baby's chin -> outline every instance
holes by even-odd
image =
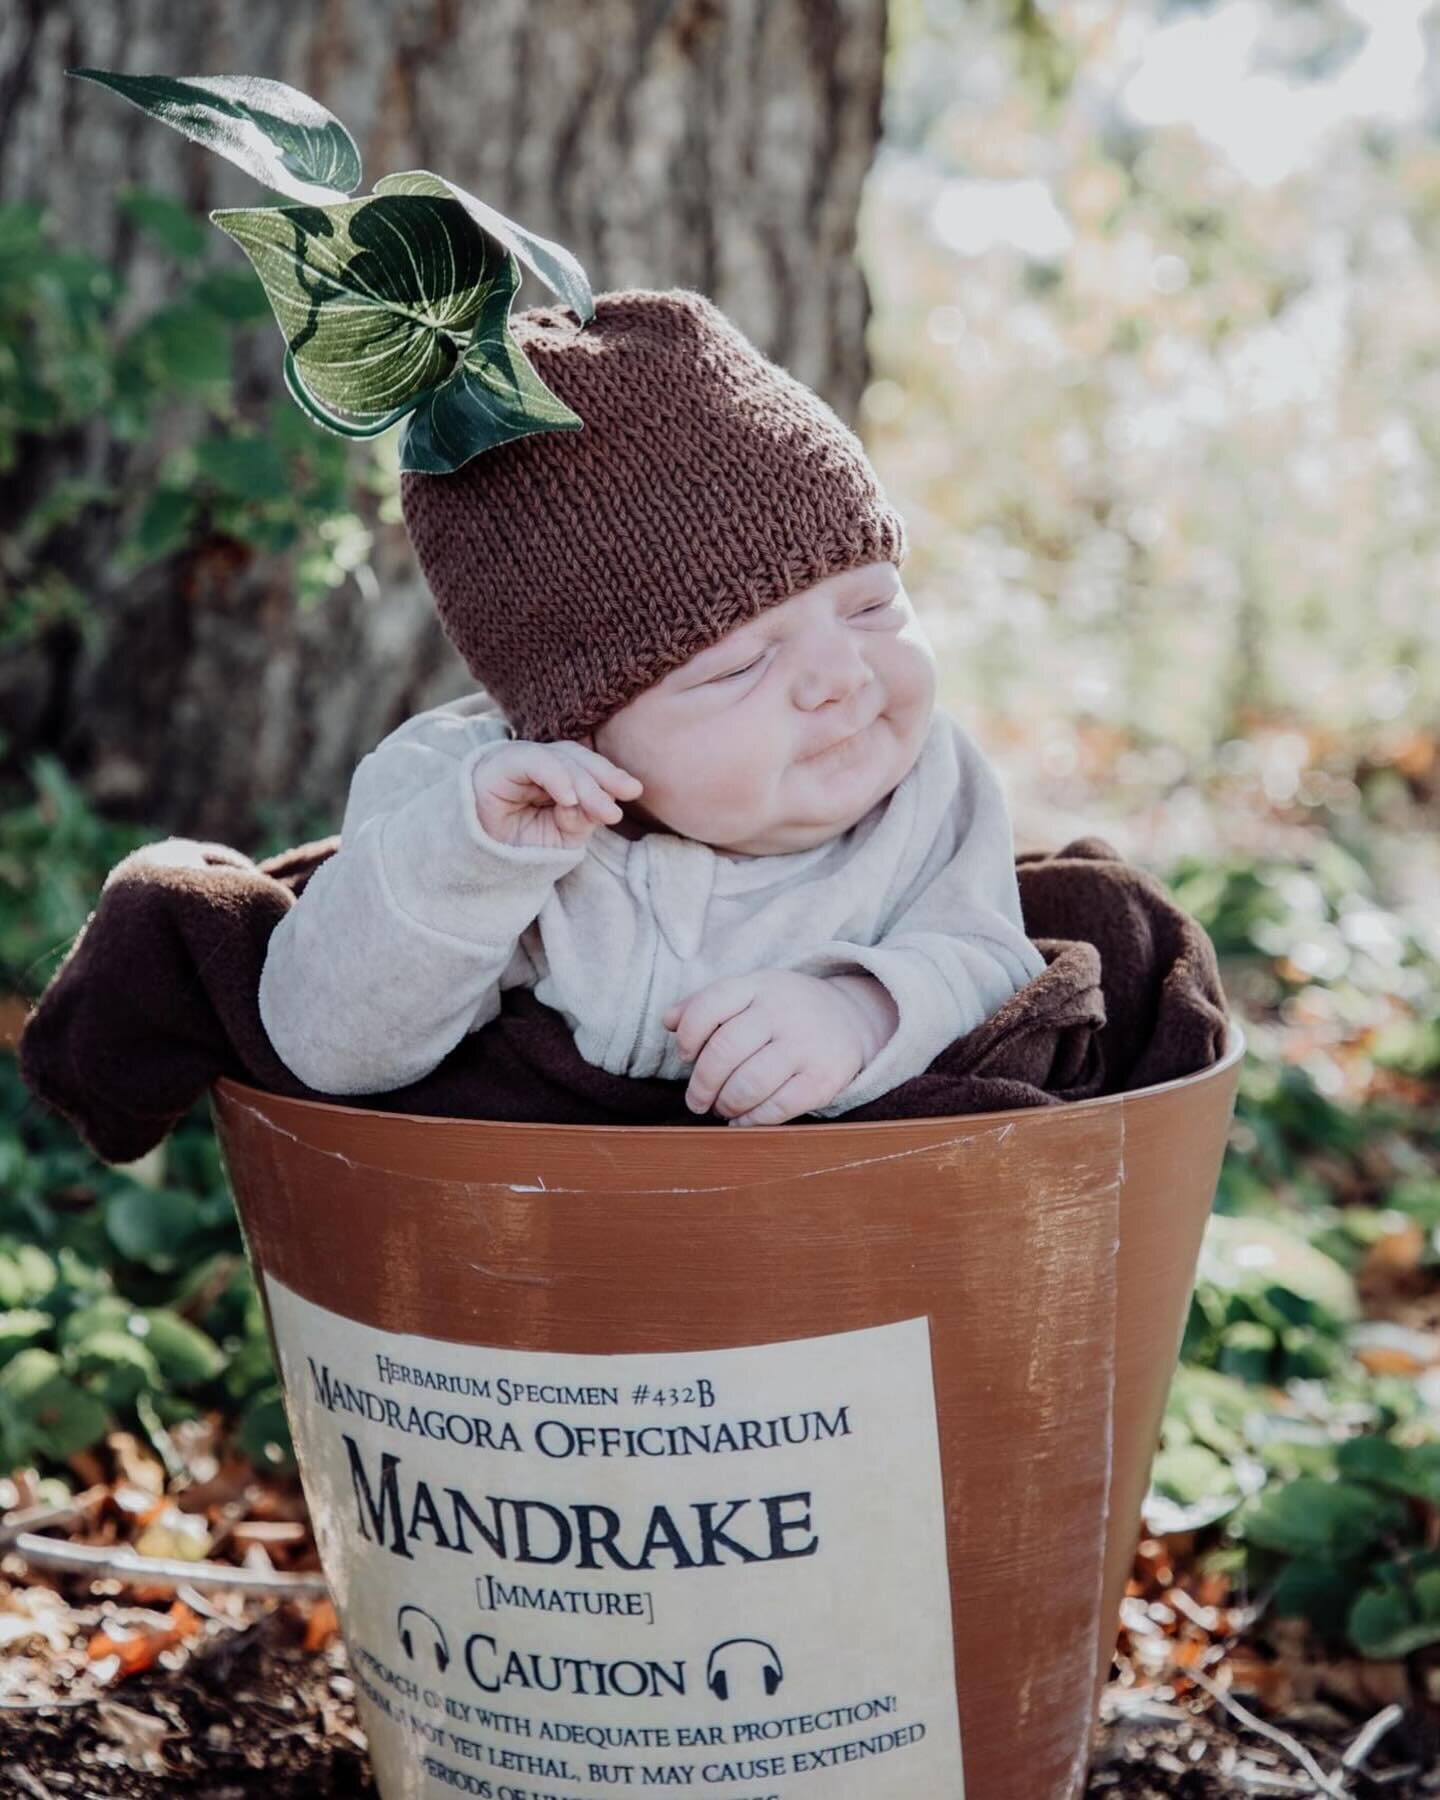
[[[812,848],[845,834],[887,800],[918,759],[923,732],[903,748],[892,738],[887,746],[887,721],[877,720],[853,744],[791,766],[774,792],[779,810],[768,819],[756,820],[723,834],[707,828],[703,821],[691,819],[681,824],[662,824],[657,827],[703,842],[719,853],[741,856],[779,855]]]
[[[882,791],[876,792],[872,786],[863,789],[858,798],[854,793],[837,792],[829,797],[832,803],[816,805],[816,796],[811,796],[809,805],[792,816],[775,819],[749,833],[737,835],[727,842],[704,838],[715,850],[731,855],[775,855],[807,850],[844,835],[877,808],[885,803],[900,781],[898,777],[882,785]]]

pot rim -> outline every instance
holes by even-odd
[[[850,1133],[892,1131],[898,1127],[949,1126],[962,1119],[967,1127],[989,1127],[1026,1118],[1041,1119],[1139,1102],[1221,1079],[1241,1061],[1247,1047],[1244,1031],[1235,1016],[1228,1016],[1226,1049],[1217,1061],[1193,1073],[1149,1086],[1046,1107],[1025,1107],[983,1112],[855,1121],[842,1118],[808,1124],[785,1123],[743,1128],[751,1136],[833,1133],[838,1128]],[[634,1124],[609,1125],[500,1120],[411,1113],[282,1095],[227,1076],[216,1079],[210,1092],[233,1096],[239,1103],[262,1112],[270,1108],[293,1108],[314,1115],[347,1115],[410,1125],[439,1124],[451,1131],[473,1128],[490,1132],[552,1134],[645,1134],[667,1138],[714,1137],[717,1126]]]

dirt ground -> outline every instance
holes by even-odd
[[[353,1800],[375,1796],[341,1641],[315,1653],[303,1648],[303,1622],[283,1607],[187,1653],[177,1668],[156,1667],[113,1688],[88,1691],[83,1669],[59,1705],[7,1682],[10,1698],[0,1712],[0,1796],[5,1800],[316,1800]],[[1139,1700],[1120,1716],[1107,1696],[1107,1718],[1097,1729],[1086,1800],[1255,1800],[1259,1797],[1321,1793],[1292,1753],[1213,1708],[1202,1714]],[[1440,1766],[1422,1767],[1401,1726],[1385,1734],[1359,1770],[1334,1790],[1357,1800],[1420,1800],[1440,1793]],[[1359,1727],[1332,1708],[1313,1707],[1284,1725],[1332,1778]]]

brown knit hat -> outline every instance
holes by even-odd
[[[450,641],[523,739],[580,739],[669,672],[762,611],[832,574],[875,561],[902,562],[907,547],[903,520],[887,501],[857,437],[813,391],[768,359],[701,292],[677,287],[667,291],[623,290],[596,296],[594,317],[582,328],[569,307],[537,307],[512,315],[510,329],[540,378],[583,420],[583,430],[535,432],[481,453],[451,473],[401,475],[404,521]]]

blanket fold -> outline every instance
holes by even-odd
[[[277,1058],[259,1020],[257,992],[269,934],[339,838],[300,846],[259,864],[223,845],[173,838],[135,851],[111,871],[94,911],[27,1021],[19,1043],[20,1074],[40,1100],[69,1119],[91,1150],[108,1162],[132,1161],[160,1141],[217,1078],[228,1076],[285,1096],[327,1099],[299,1082]],[[1213,948],[1203,929],[1177,906],[1153,877],[1127,863],[1102,839],[1087,836],[1054,853],[1026,853],[1015,859],[1026,931],[1046,960],[1046,969],[977,1029],[957,1039],[922,1073],[843,1117],[848,1121],[925,1117],[1050,1105],[1149,1086],[1199,1071],[1223,1055],[1228,1019]],[[581,1059],[564,1018],[520,988],[505,991],[500,1016],[465,1038],[437,1069],[407,1087],[347,1104],[395,1112],[516,1122],[725,1126],[717,1115],[697,1119],[684,1105],[685,1082],[615,1076]]]

